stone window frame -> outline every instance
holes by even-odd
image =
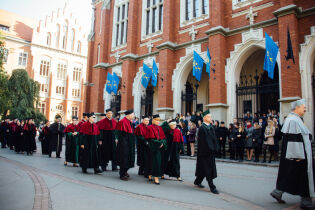
[[[77,106],[72,106],[71,110],[72,118],[74,116],[78,117],[79,109],[79,107]]]
[[[80,96],[81,91],[80,90],[79,88],[72,88],[72,97],[75,98],[79,98]]]
[[[143,40],[157,36],[163,33],[163,25],[164,5],[164,1],[162,0],[142,0],[142,19],[141,36],[141,40]],[[156,11],[155,21],[153,21],[153,11]],[[154,31],[153,28],[153,22],[154,24]],[[150,5],[148,5],[148,2],[150,2]]]
[[[264,0],[232,0],[232,10],[238,9],[244,7],[245,7],[258,2],[262,1]]]
[[[70,40],[71,48],[71,52],[74,52],[75,44],[75,36],[76,32],[74,28],[72,28],[71,31]]]
[[[42,56],[40,63],[40,68],[39,75],[43,77],[48,77],[49,75],[51,64],[51,58],[47,56]]]
[[[73,70],[72,81],[77,83],[81,83],[80,82],[82,78],[82,72],[83,66],[82,64],[78,64],[74,66]]]
[[[47,34],[46,40],[46,44],[49,48],[51,45],[51,34],[49,31]]]
[[[42,93],[48,93],[48,84],[44,83],[40,83],[39,86],[39,91]]]
[[[180,26],[182,27],[198,22],[209,18],[209,14],[210,4],[209,0],[184,0],[180,0]],[[197,13],[195,16],[196,17],[188,18],[187,20],[187,5],[189,2],[190,1],[192,5],[195,1],[198,3],[198,8],[200,12],[199,17]],[[194,12],[197,12],[193,10],[192,11],[193,16],[194,16]],[[207,8],[205,7],[206,5],[205,3],[209,3],[207,4]]]
[[[112,50],[114,50],[125,47],[127,43],[128,24],[129,6],[129,0],[116,0],[115,2],[114,9],[112,37]],[[118,27],[118,33],[117,30],[117,25]],[[123,27],[123,30],[120,29]]]
[[[68,65],[67,61],[64,61],[62,60],[58,62],[57,69],[57,80],[66,80],[67,78],[67,73]]]
[[[27,67],[28,53],[23,51],[21,52],[19,52],[18,62],[18,66]]]
[[[56,86],[56,94],[59,95],[65,95],[65,87],[63,86]]]
[[[38,103],[38,108],[37,106],[38,111],[42,113],[43,114],[45,114],[46,110],[46,102],[40,101]]]

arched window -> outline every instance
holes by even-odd
[[[47,33],[46,45],[49,46],[51,45],[51,34],[49,33]]]
[[[77,53],[81,53],[81,43],[82,42],[78,41],[77,49]]]
[[[62,48],[65,49],[66,49],[67,40],[68,28],[68,21],[65,21],[64,25],[63,26],[63,33]]]
[[[59,44],[60,34],[60,26],[61,25],[57,24],[56,38],[56,44],[55,42],[56,48],[59,48]]]
[[[75,35],[75,31],[73,28],[71,31],[71,38],[70,36],[71,42],[71,50],[73,53],[74,49],[74,45]]]
[[[82,69],[82,65],[76,65],[78,66],[74,67],[73,72],[73,81],[76,82],[80,82],[81,80]]]

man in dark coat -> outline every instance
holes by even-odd
[[[216,137],[215,133],[215,129],[212,124],[212,117],[209,110],[202,113],[203,120],[203,124],[199,128],[197,141],[198,143],[197,161],[196,168],[196,174],[195,172],[196,178],[194,184],[200,188],[204,188],[205,187],[201,184],[204,178],[206,178],[208,182],[211,192],[215,194],[220,194],[213,183],[213,181],[217,176],[215,157],[219,147]]]
[[[24,131],[25,145],[25,149],[27,153],[27,155],[32,155],[34,150],[34,144],[36,145],[35,139],[36,133],[36,128],[33,122],[33,119],[31,118],[29,118],[25,124],[23,129]]]
[[[280,203],[285,203],[282,199],[282,194],[285,192],[295,195],[301,196],[301,200],[300,207],[303,209],[314,209],[311,198],[315,196],[314,187],[315,189],[314,180],[314,166],[311,142],[310,136],[310,132],[306,126],[304,125],[302,117],[306,111],[305,100],[302,99],[291,103],[292,111],[285,120],[283,127],[282,126],[283,139],[281,156],[277,181],[276,189],[271,192],[271,196],[276,199]]]
[[[116,145],[114,136],[114,132],[117,124],[116,120],[112,118],[113,114],[112,110],[107,108],[106,113],[106,117],[96,123],[98,125],[100,132],[100,141],[102,141],[102,143],[99,148],[99,154],[100,164],[102,168],[103,171],[106,171],[107,166],[110,160],[112,167],[112,171],[116,171],[117,170],[117,166],[115,163],[115,155]]]
[[[226,148],[225,150],[226,141],[228,134],[228,130],[225,126],[225,123],[222,121],[219,128],[217,128],[217,135],[219,136],[217,136],[219,143],[219,152],[218,157],[221,158],[221,157],[225,158],[226,154]]]
[[[3,138],[1,143],[2,148],[6,148],[7,143],[8,145],[8,140],[10,135],[11,129],[9,122],[10,122],[10,119],[6,118],[2,125],[2,130]]]
[[[60,115],[56,115],[55,119],[55,123],[51,124],[49,129],[51,133],[51,137],[49,139],[49,157],[51,157],[51,153],[55,151],[56,153],[56,157],[59,158],[60,158],[60,154],[62,150],[62,141],[64,134],[65,127],[61,122],[61,117]]]
[[[134,114],[133,110],[129,110],[125,112],[125,117],[117,123],[115,134],[115,141],[117,142],[116,155],[116,162],[120,167],[119,175],[121,180],[127,181],[129,177],[129,174],[127,173],[129,169],[130,168],[134,167],[135,159],[135,139],[133,131],[131,125],[132,121],[134,118]]]

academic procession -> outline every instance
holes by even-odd
[[[181,191],[188,190],[192,197],[197,191],[228,202],[227,209],[231,209],[233,202],[241,205],[241,209],[266,209],[252,202],[232,196],[219,180],[228,177],[236,182],[243,177],[250,180],[272,183],[273,188],[263,194],[257,189],[252,193],[249,182],[240,182],[240,190],[274,201],[270,206],[275,209],[315,209],[315,167],[313,154],[315,125],[315,2],[304,0],[102,0],[92,0],[91,28],[87,37],[88,47],[84,77],[75,66],[72,80],[65,76],[59,81],[52,80],[54,68],[47,67],[46,81],[50,80],[45,98],[39,97],[45,106],[40,109],[46,120],[42,122],[35,122],[33,111],[19,119],[11,109],[1,113],[0,136],[0,164],[4,156],[15,159],[24,158],[30,161],[39,157],[52,164],[58,163],[65,174],[72,170],[76,172],[71,178],[38,169],[39,173],[74,184],[129,196],[173,205],[178,209],[204,209],[204,207],[174,202],[165,198],[138,194],[108,186],[100,186],[93,182],[110,181],[116,185],[130,187],[133,183],[144,184],[148,193],[168,193],[160,190],[167,186],[169,191],[176,194],[171,188],[175,185]],[[62,27],[65,58],[73,56],[77,53],[66,51],[68,27]],[[59,85],[55,91],[66,89],[63,99],[50,95],[54,82]],[[241,168],[250,173],[258,173],[258,177],[230,172]],[[58,65],[58,74],[67,75],[67,66]],[[71,92],[76,98],[69,97],[67,87],[70,83],[76,89]],[[285,206],[293,199],[298,199],[299,203],[292,207]],[[49,33],[49,39],[60,35],[60,25],[57,32]],[[24,167],[34,177],[36,169]],[[266,178],[271,168],[276,168],[275,173]],[[46,182],[50,184],[54,182],[43,176]],[[194,180],[190,185],[186,178]],[[75,44],[74,31],[71,39]],[[113,171],[116,179],[111,181]],[[208,185],[202,185],[205,178]],[[59,52],[63,49],[52,49]]]

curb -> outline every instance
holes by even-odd
[[[244,160],[243,162],[239,162],[235,160],[225,159],[220,158],[216,158],[216,162],[230,163],[243,165],[252,165],[256,166],[273,167],[279,167],[279,161],[277,161],[274,163],[263,163],[259,162],[247,161]],[[194,157],[186,156],[181,155],[180,158],[181,159],[195,160],[198,158]]]

